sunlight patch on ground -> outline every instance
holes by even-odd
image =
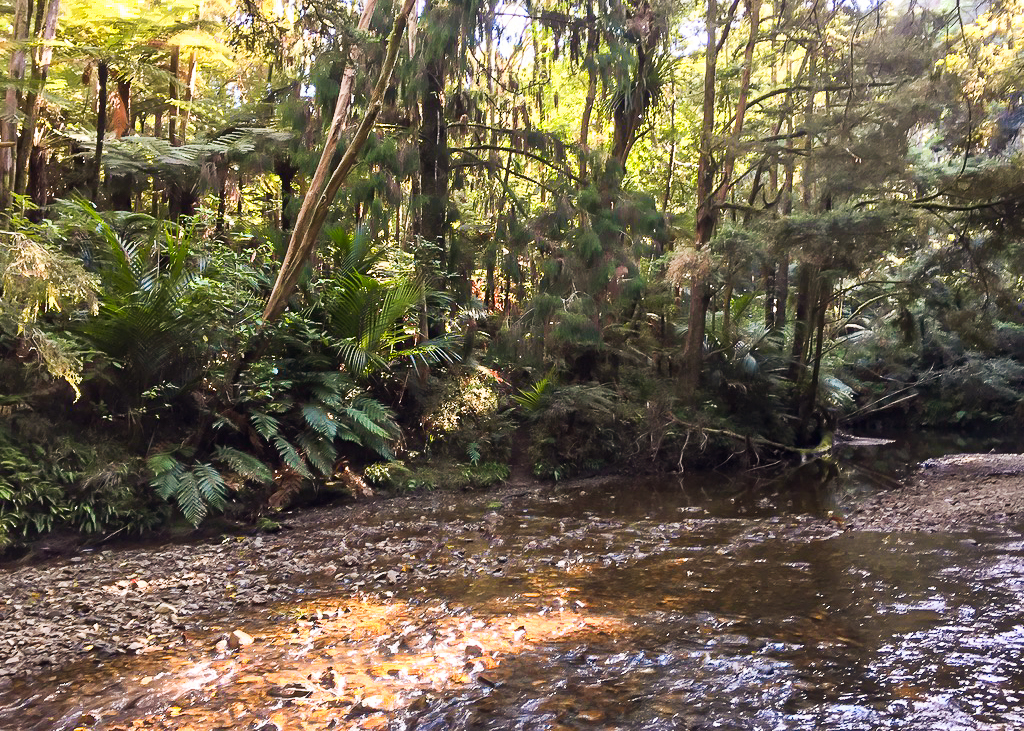
[[[494,686],[501,682],[487,676],[505,660],[548,643],[625,632],[631,625],[615,618],[588,615],[581,603],[562,598],[572,594],[572,586],[551,594],[523,596],[527,605],[496,612],[477,612],[433,600],[420,605],[369,598],[343,603],[328,600],[313,602],[261,629],[251,628],[255,643],[230,652],[201,656],[199,646],[163,658],[138,684],[163,699],[159,704],[138,704],[148,710],[131,719],[131,713],[84,714],[77,728],[146,729],[205,731],[212,728],[345,729],[387,728],[397,713],[422,707],[439,694],[472,685]]]

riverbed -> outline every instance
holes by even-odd
[[[513,485],[489,494],[414,496],[384,503],[328,508],[288,519],[291,530],[197,544],[94,552],[42,566],[23,566],[3,571],[0,619],[21,628],[0,659],[10,670],[0,681],[0,729],[419,729],[1015,729],[1024,727],[1024,611],[1024,539],[1019,526],[935,532],[850,530],[845,520],[865,496],[907,476],[876,456],[858,470],[856,454],[836,479],[816,464],[769,479],[708,474],[611,478],[544,487]]]

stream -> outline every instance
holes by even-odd
[[[722,729],[727,730],[1024,729],[1024,536],[1017,530],[949,534],[845,532],[826,516],[851,509],[859,498],[893,479],[918,453],[884,457],[880,449],[846,455],[841,475],[824,485],[815,466],[772,481],[713,474],[612,479],[542,490],[451,496],[379,511],[375,527],[393,549],[385,562],[349,566],[352,529],[342,521],[313,535],[289,534],[287,549],[301,555],[305,542],[334,536],[340,547],[329,571],[310,580],[305,598],[194,620],[176,644],[156,651],[91,659],[0,685],[0,728],[7,730],[167,729],[280,731],[296,729]]]

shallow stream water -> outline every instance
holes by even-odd
[[[372,729],[842,729],[949,729],[1024,729],[1024,537],[1016,529],[958,534],[842,532],[825,516],[851,509],[859,497],[900,476],[884,459],[856,454],[837,478],[826,484],[814,466],[772,482],[713,475],[623,478],[581,488],[454,498],[381,514],[378,527],[408,547],[404,562],[367,569],[385,578],[378,585],[343,570],[316,583],[303,604],[252,608],[231,617],[213,617],[169,651],[81,664],[17,682],[0,692],[0,729]],[[233,650],[214,643],[233,628],[243,628],[256,642]]]

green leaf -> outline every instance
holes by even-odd
[[[219,471],[212,464],[202,463],[193,468],[199,494],[204,502],[215,509],[220,510],[226,505],[228,488]]]
[[[308,462],[324,476],[331,475],[334,471],[334,465],[337,455],[337,451],[332,442],[319,433],[312,431],[306,431],[298,435],[296,441],[303,451]]]
[[[254,410],[251,415],[251,420],[254,427],[259,434],[265,439],[270,440],[279,434],[280,427],[280,423],[277,419],[262,412]]]

